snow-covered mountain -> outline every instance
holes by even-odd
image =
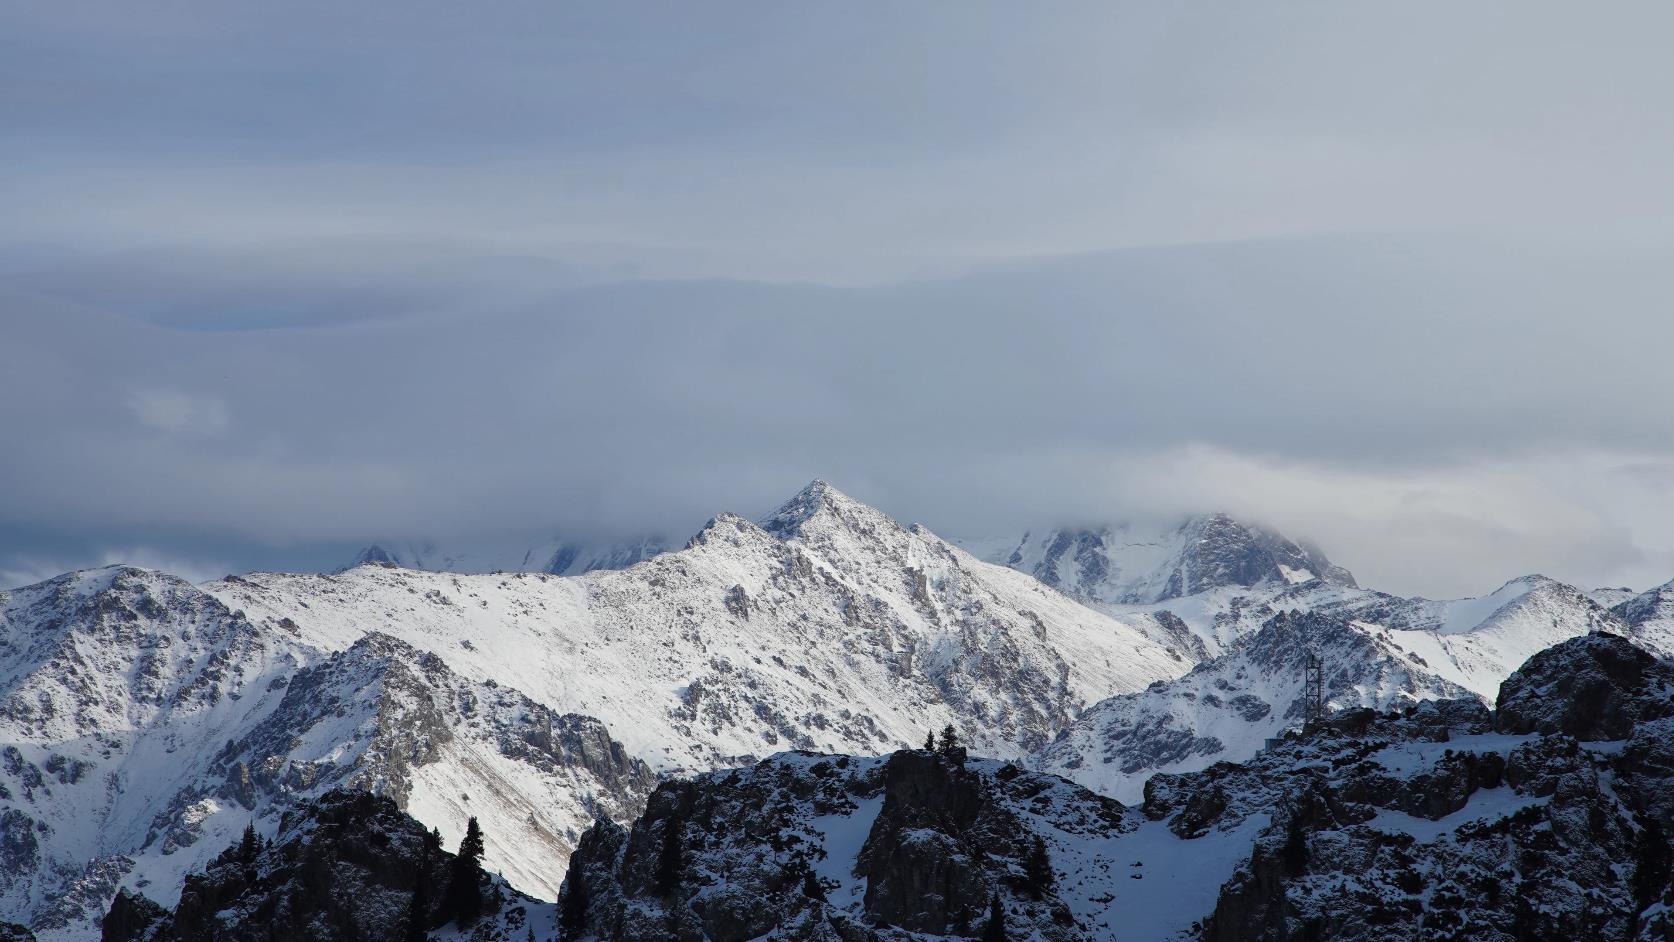
[[[1035,764],[1125,801],[1137,800],[1147,778],[1160,771],[1194,771],[1218,761],[1249,759],[1268,740],[1302,721],[1305,651],[1314,650],[1322,661],[1325,692],[1330,706],[1387,709],[1424,699],[1470,697],[1492,704],[1503,680],[1534,653],[1565,640],[1600,630],[1626,632],[1625,623],[1580,591],[1541,576],[1520,578],[1481,598],[1448,601],[1408,600],[1362,590],[1313,583],[1246,595],[1211,594],[1190,612],[1200,620],[1213,609],[1208,623],[1229,640],[1225,653],[1203,662],[1179,680],[1159,683],[1140,693],[1116,696],[1088,710],[1035,758]]]
[[[1088,552],[1111,563],[1101,577],[1065,582],[1065,548],[1046,571],[1076,599],[1017,567],[985,562],[919,526],[908,527],[818,481],[757,523],[729,513],[715,517],[684,548],[570,577],[535,571],[460,573],[401,568],[384,559],[334,574],[252,574],[199,585],[128,566],[74,573],[0,595],[0,920],[23,920],[52,942],[84,938],[119,886],[171,904],[180,884],[251,823],[271,836],[286,811],[341,788],[377,791],[453,843],[473,815],[488,833],[486,863],[523,892],[552,899],[573,849],[594,818],[631,822],[660,778],[745,766],[789,749],[870,756],[920,744],[929,730],[954,725],[973,750],[1132,802],[1155,772],[1183,773],[1250,756],[1299,720],[1304,648],[1320,652],[1332,705],[1393,707],[1431,696],[1492,700],[1502,681],[1533,652],[1596,629],[1630,632],[1649,645],[1674,634],[1670,585],[1604,609],[1591,596],[1541,576],[1522,577],[1476,600],[1407,599],[1361,588],[1317,552],[1223,517],[1200,517],[1168,532],[1175,541],[1147,570],[1109,536]]]
[[[0,876],[0,917],[28,921],[47,938],[78,939],[120,885],[170,901],[182,878],[252,822],[269,834],[289,804],[339,786],[378,790],[454,841],[468,816],[479,816],[488,835],[486,863],[523,891],[551,897],[577,835],[596,815],[630,819],[658,773],[708,771],[795,747],[875,753],[922,741],[927,730],[955,723],[986,753],[1021,760],[1094,702],[1180,675],[1191,665],[1148,636],[1157,619],[1125,622],[1086,608],[1024,574],[981,562],[921,528],[909,528],[817,481],[761,523],[719,515],[683,548],[629,567],[570,578],[534,573],[458,575],[368,565],[337,574],[256,574],[195,586],[169,576],[123,567],[76,573],[0,596]]]
[[[387,540],[373,543],[364,548],[344,570],[374,564],[421,570],[466,573],[517,572],[538,572],[555,575],[577,575],[601,569],[622,569],[674,548],[664,537],[648,536],[620,542],[588,542],[555,538],[527,547],[440,545],[433,541]]]
[[[1191,516],[1177,522],[1150,526],[1128,523],[1088,528],[1053,528],[1029,531],[1016,540],[988,540],[973,544],[973,550],[989,560],[1021,570],[1095,607],[1148,605],[1228,587],[1299,584],[1315,579],[1337,585],[1356,586],[1352,573],[1330,562],[1320,550],[1308,544],[1295,542],[1270,530],[1219,513]]]
[[[1617,603],[1611,610],[1627,623],[1632,637],[1642,645],[1665,656],[1674,656],[1674,580]]]
[[[597,716],[636,753],[663,770],[694,770],[755,759],[781,748],[888,749],[921,739],[924,730],[954,721],[979,731],[981,748],[1000,756],[1021,756],[1045,741],[1090,702],[1179,675],[1189,667],[1133,626],[1086,608],[1018,572],[980,562],[920,527],[907,527],[817,481],[759,525],[730,513],[716,517],[682,551],[660,555],[633,567],[565,579],[535,574],[461,575],[364,566],[339,575],[260,574],[208,584],[203,588],[266,627],[289,621],[306,645],[341,651],[371,626],[438,655],[466,676],[513,685],[557,709]]]
[[[254,821],[269,832],[292,802],[340,785],[381,791],[455,838],[473,813],[493,822],[488,858],[530,892],[554,893],[568,849],[596,815],[630,816],[656,781],[648,767],[629,756],[592,718],[555,713],[501,684],[461,679],[439,658],[372,631],[340,651],[325,651],[302,642],[284,625],[258,626],[196,587],[160,573],[116,567],[68,575],[0,597],[0,816],[0,913],[30,924],[46,938],[82,939],[119,884],[171,899],[182,878]]]

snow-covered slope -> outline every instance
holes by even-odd
[[[333,653],[302,642],[286,624],[259,626],[189,583],[154,572],[116,567],[68,575],[0,597],[0,918],[30,923],[44,938],[82,939],[119,884],[171,901],[181,879],[253,822],[269,833],[292,802],[340,784],[384,792],[455,839],[473,813],[490,828],[489,860],[532,892],[554,893],[566,855],[582,829],[598,815],[631,816],[655,782],[650,769],[633,759],[592,718],[555,713],[501,684],[460,679],[440,659],[374,632]]]
[[[1670,581],[1617,604],[1612,611],[1629,625],[1630,634],[1640,644],[1664,656],[1674,656],[1674,581]]]
[[[1265,741],[1302,720],[1303,652],[1310,645],[1322,657],[1327,698],[1333,707],[1368,706],[1381,709],[1429,698],[1471,696],[1491,704],[1505,678],[1532,654],[1562,641],[1598,630],[1625,631],[1624,623],[1579,591],[1541,576],[1514,580],[1483,598],[1450,601],[1406,600],[1367,591],[1314,583],[1262,595],[1201,597],[1191,615],[1199,619],[1217,603],[1226,602],[1207,623],[1232,639],[1224,654],[1203,662],[1183,678],[1095,705],[1036,757],[1037,765],[1124,800],[1136,800],[1147,778],[1156,772],[1197,770],[1221,760],[1239,761],[1255,754]]]
[[[307,654],[288,639],[261,631],[188,583],[161,574],[117,567],[65,576],[0,595],[0,853],[0,914],[47,931],[80,925],[101,912],[110,892],[132,867],[129,855],[155,847],[162,868],[191,855],[162,860],[208,828],[215,806],[187,797],[200,785],[210,753],[234,731],[278,704],[285,679],[307,660]]]
[[[920,741],[928,729],[955,722],[992,755],[1017,757],[1042,744],[1090,702],[1179,675],[1189,667],[1133,626],[1099,614],[1015,571],[981,562],[923,529],[905,526],[817,481],[760,525],[725,513],[711,521],[683,551],[664,554],[622,571],[599,571],[571,580],[535,574],[458,575],[364,566],[338,575],[253,575],[204,587],[264,627],[292,619],[303,642],[326,651],[345,648],[371,626],[438,655],[464,676],[510,684],[557,709],[597,716],[636,753],[664,770],[695,770],[748,761],[787,747],[881,751]]]

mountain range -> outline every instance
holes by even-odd
[[[678,550],[648,540],[625,552],[520,554],[525,564],[473,572],[430,571],[454,558],[381,551],[338,573],[249,573],[199,585],[131,566],[82,571],[0,594],[0,918],[26,924],[42,939],[88,939],[120,889],[172,906],[189,874],[202,870],[249,824],[271,838],[291,813],[347,789],[379,794],[453,844],[474,816],[488,836],[484,864],[532,899],[557,898],[571,857],[605,821],[633,828],[668,782],[757,767],[756,776],[817,776],[817,762],[771,758],[789,751],[852,756],[841,789],[862,797],[889,780],[891,759],[947,726],[988,763],[969,767],[1036,794],[1073,795],[1076,807],[1140,803],[1150,782],[1252,759],[1302,721],[1303,654],[1319,656],[1331,708],[1388,710],[1440,698],[1492,705],[1503,681],[1539,651],[1603,630],[1665,653],[1674,641],[1674,582],[1640,594],[1600,595],[1529,575],[1473,600],[1406,599],[1365,588],[1317,549],[1218,513],[1149,529],[1113,525],[959,545],[887,516],[818,480],[758,522],[721,513]],[[842,873],[820,871],[839,893],[856,887]]]

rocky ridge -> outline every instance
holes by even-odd
[[[790,753],[748,768],[664,784],[631,828],[602,822],[584,837],[559,903],[559,921],[578,937],[613,942],[646,939],[923,940],[986,935],[995,899],[1008,938],[1115,940],[1382,940],[1665,939],[1674,934],[1674,857],[1667,837],[1674,830],[1674,668],[1618,636],[1594,634],[1565,641],[1533,658],[1505,681],[1497,714],[1473,698],[1424,701],[1396,711],[1345,709],[1308,731],[1289,733],[1248,761],[1152,778],[1139,805],[1128,808],[1057,779],[948,750],[909,750],[874,759]]]
[[[454,856],[438,845],[435,835],[399,809],[393,800],[362,791],[340,790],[303,802],[284,815],[272,839],[232,845],[187,879],[178,902],[170,908],[126,891],[117,896],[102,921],[101,942],[264,942],[275,939],[309,939],[318,942],[401,942],[428,934],[477,942],[521,942],[524,938],[553,938],[552,907],[519,894],[494,876],[482,881],[483,912],[467,920],[455,919],[448,911]]]
[[[1217,627],[1232,639],[1225,652],[1200,663],[1181,678],[1155,684],[1143,692],[1115,696],[1088,709],[1032,758],[1034,767],[1071,778],[1102,793],[1136,801],[1146,779],[1156,772],[1193,771],[1217,761],[1240,761],[1251,757],[1270,739],[1302,722],[1305,650],[1319,656],[1328,707],[1398,708],[1425,699],[1471,697],[1491,704],[1502,680],[1533,654],[1562,641],[1597,631],[1628,631],[1622,620],[1573,588],[1539,576],[1515,580],[1481,599],[1435,602],[1312,583],[1287,587],[1265,597],[1236,597],[1216,617]]]

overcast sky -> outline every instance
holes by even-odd
[[[425,539],[474,544],[688,532],[720,509],[761,514],[815,476],[948,536],[981,537],[1033,527],[1226,509],[1314,540],[1371,586],[1438,597],[1481,593],[1520,573],[1642,588],[1674,575],[1674,63],[1665,50],[1674,12],[1667,4],[1052,4],[703,4],[128,2],[0,3],[0,586],[121,559],[204,577],[255,567],[332,567],[369,540]]]

